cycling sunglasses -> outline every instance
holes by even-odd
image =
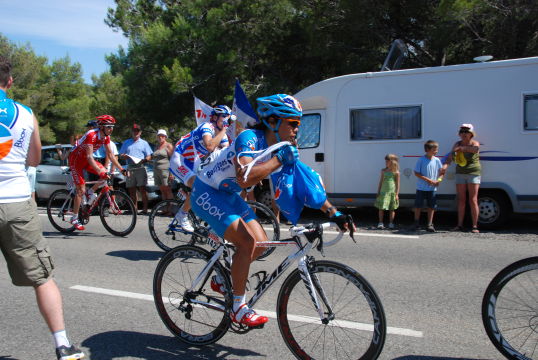
[[[301,123],[301,121],[297,119],[289,118],[281,118],[281,119],[286,121],[292,128],[293,129],[295,129],[299,127]]]
[[[114,125],[103,125],[104,128],[109,128],[113,129],[114,127]]]

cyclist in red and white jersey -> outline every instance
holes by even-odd
[[[115,118],[109,115],[96,116],[98,128],[90,130],[79,140],[78,144],[72,151],[69,156],[69,164],[74,183],[76,187],[76,193],[73,206],[73,215],[71,219],[71,224],[73,224],[77,230],[85,230],[78,218],[78,214],[81,202],[85,192],[84,170],[99,176],[102,179],[110,178],[102,164],[94,160],[93,153],[103,145],[106,151],[106,156],[122,173],[126,172],[113,154],[110,145],[110,136],[116,122]]]

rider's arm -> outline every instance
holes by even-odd
[[[203,135],[202,139],[203,139],[204,146],[207,150],[207,151],[211,153],[212,152],[220,145],[221,141],[226,133],[226,128],[224,127],[213,137],[208,133]]]
[[[29,147],[27,155],[26,163],[28,166],[37,167],[41,160],[41,143],[39,131],[39,126],[37,120],[35,116],[33,116],[34,128],[31,136],[30,141]]]
[[[236,176],[238,183],[241,188],[247,188],[257,184],[277,169],[282,165],[277,157],[272,157],[269,161],[253,166],[245,182],[243,176],[245,171],[235,159],[234,160],[236,171]],[[238,158],[242,165],[246,165],[254,160],[253,158],[246,156]]]

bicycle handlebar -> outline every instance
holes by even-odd
[[[299,227],[295,227],[291,229],[292,234],[298,235],[302,234],[305,235],[310,242],[314,241],[316,238],[320,238],[320,242],[317,249],[321,252],[323,251],[323,247],[328,246],[332,246],[339,242],[343,237],[346,232],[339,229],[338,225],[334,222],[326,222],[319,224],[311,224]],[[330,241],[323,241],[323,230],[334,229],[338,231],[338,233],[334,239]],[[354,242],[356,242],[353,236],[353,228],[350,224],[350,235]]]

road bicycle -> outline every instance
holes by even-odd
[[[482,319],[487,334],[494,345],[507,359],[519,360],[538,359],[538,257],[530,257],[516,262],[502,269],[491,281],[484,294],[482,305]]]
[[[209,225],[204,221],[195,215],[191,209],[188,214],[189,219],[194,228],[193,232],[186,231],[180,226],[178,221],[175,216],[185,201],[185,195],[191,189],[180,183],[180,188],[174,200],[164,200],[155,205],[149,215],[148,224],[150,235],[154,242],[163,250],[168,251],[177,246],[182,245],[186,245],[205,244],[209,233]],[[246,201],[255,212],[260,224],[272,233],[271,241],[278,241],[280,238],[280,227],[275,215],[266,205],[256,201]],[[267,250],[262,253],[258,258],[258,260],[269,256],[275,249],[275,247],[267,247]]]
[[[79,219],[84,226],[90,221],[90,216],[97,210],[102,223],[107,231],[116,236],[125,236],[131,233],[135,227],[137,217],[133,201],[127,194],[121,191],[111,189],[111,181],[105,179],[101,180],[86,182],[87,185],[98,183],[100,190],[97,198],[90,204],[81,204],[79,212]],[[52,225],[59,231],[63,233],[71,233],[76,229],[70,222],[73,211],[74,198],[76,190],[69,169],[64,169],[63,173],[66,175],[67,183],[67,189],[60,189],[53,192],[50,197],[47,204],[47,215]],[[82,197],[87,198],[87,193]]]
[[[386,321],[382,304],[374,289],[363,276],[353,269],[335,261],[317,260],[308,253],[315,248],[323,254],[324,247],[335,245],[343,237],[342,232],[332,241],[324,241],[323,231],[336,225],[331,223],[291,227],[290,232],[292,237],[278,242],[261,242],[257,246],[292,246],[290,253],[270,275],[262,271],[251,276],[248,285],[254,292],[247,305],[252,308],[278,278],[297,260],[297,266],[283,282],[279,292],[275,314],[264,311],[257,311],[261,315],[276,317],[281,334],[290,351],[299,359],[376,359],[381,353],[386,337]],[[230,269],[233,245],[214,236],[207,239],[212,251],[190,245],[179,246],[168,252],[159,262],[154,275],[153,286],[154,301],[159,315],[168,329],[183,342],[197,346],[215,343],[229,330],[236,333],[243,334],[253,329],[231,322],[232,296]],[[222,279],[225,290],[222,294],[213,291],[209,285],[214,274]]]

